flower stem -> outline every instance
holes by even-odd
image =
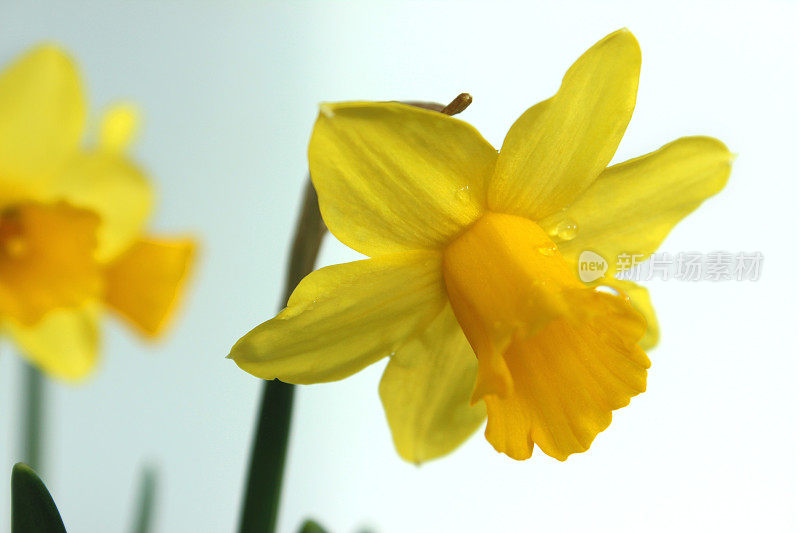
[[[24,398],[22,416],[22,422],[24,426],[22,437],[23,462],[36,471],[41,472],[42,441],[44,409],[44,394],[45,384],[41,372],[32,364],[26,363],[24,369]]]
[[[141,482],[137,505],[135,520],[133,527],[133,533],[148,533],[152,528],[154,513],[155,497],[157,482],[157,476],[155,468],[151,466],[145,466],[142,472]]]
[[[294,386],[276,380],[264,383],[254,442],[251,452],[249,471],[240,523],[240,533],[272,533],[276,526],[293,403]],[[292,246],[283,300],[284,306],[299,281],[313,270],[322,239],[326,229],[320,214],[316,193],[309,179],[306,186],[302,209],[297,225]]]

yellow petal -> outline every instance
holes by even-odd
[[[486,417],[483,402],[470,406],[470,397],[475,384],[477,372],[477,360],[451,309],[449,304],[424,332],[403,345],[390,360],[380,384],[380,394],[398,453],[408,461],[419,463],[447,454],[464,442],[481,424]]]
[[[24,199],[41,199],[47,180],[78,148],[85,124],[86,110],[80,78],[73,62],[60,48],[52,45],[42,45],[31,50],[15,61],[0,74],[0,178],[0,190],[3,205]]]
[[[566,259],[576,265],[581,252],[587,249],[599,254],[611,265],[615,265],[620,254],[639,254],[645,257],[654,252],[675,224],[699,206],[704,200],[720,191],[727,181],[731,170],[732,156],[723,143],[710,137],[685,137],[677,140],[652,153],[614,166],[604,171],[591,187],[565,211],[540,222],[544,227],[555,227],[565,219],[578,226],[575,239],[557,243]]]
[[[163,331],[180,298],[185,281],[194,258],[196,245],[194,241],[186,239],[162,239],[149,238],[138,240],[121,256],[106,268],[106,303],[117,311],[145,334],[151,336],[156,336]]]
[[[570,454],[586,451],[598,433],[604,430],[611,422],[611,411],[629,404],[631,398],[645,390],[649,360],[637,343],[644,333],[645,322],[622,297],[589,290],[583,292],[583,310],[592,310],[593,317],[588,320],[555,319],[533,337],[517,337],[504,354],[513,379],[513,392],[505,396],[489,395],[485,397],[488,416],[486,439],[499,451],[519,460],[530,458],[534,444],[556,459],[565,460]]]
[[[97,257],[100,262],[107,262],[117,256],[133,243],[141,234],[152,209],[154,199],[152,189],[145,175],[130,161],[121,155],[101,150],[75,156],[57,177],[54,186],[54,194],[69,201],[71,204],[93,210],[101,217],[102,224],[99,230]]]
[[[654,308],[652,304],[648,290],[644,287],[630,281],[624,280],[612,279],[604,282],[603,283],[617,289],[621,294],[629,299],[634,309],[638,311],[645,319],[647,323],[647,330],[644,337],[639,342],[640,347],[647,351],[656,346],[659,340],[659,327]]]
[[[112,152],[121,153],[125,151],[131,144],[138,130],[140,120],[138,110],[133,104],[122,103],[114,106],[107,110],[103,118],[100,130],[99,144],[101,149]]]
[[[34,204],[22,204],[0,213],[0,316],[12,318],[25,325],[32,325],[53,308],[78,306],[100,297],[102,288],[100,266],[94,258],[98,220],[93,213],[59,203],[50,205]]]
[[[567,206],[592,183],[612,158],[625,131],[635,105],[641,59],[639,46],[634,36],[626,29],[611,34],[593,46],[568,71],[557,94],[525,112],[511,128],[503,144],[488,194],[488,203],[491,210],[519,215],[537,220]]]
[[[410,337],[416,334],[440,312],[446,302],[441,275],[441,261],[439,253],[417,251],[401,253],[319,269],[303,279],[292,295],[286,308],[274,318],[258,326],[236,343],[229,356],[244,370],[263,379],[279,379],[286,382],[300,384],[331,381],[344,378],[394,352]]]
[[[31,326],[25,326],[9,319],[4,323],[4,327],[18,345],[23,355],[39,368],[53,377],[72,381],[84,378],[96,367],[99,341],[97,306],[92,303],[78,308],[57,309],[50,312],[39,322]]]
[[[343,243],[360,252],[371,256],[411,249],[433,249],[445,243],[482,214],[485,198],[485,184],[492,172],[498,154],[469,124],[442,114],[397,103],[355,103],[323,104],[310,141],[309,160],[311,177],[318,194],[322,216],[331,232]]]

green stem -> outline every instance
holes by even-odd
[[[294,386],[276,380],[264,383],[256,431],[250,459],[249,471],[240,523],[240,533],[272,533],[276,526],[291,418],[294,390]],[[302,208],[293,241],[283,301],[285,306],[290,295],[301,279],[313,270],[325,229],[319,210],[316,193],[310,180],[307,184]]]
[[[24,399],[22,415],[22,422],[24,426],[22,437],[23,462],[36,471],[41,472],[42,444],[44,408],[44,398],[45,386],[44,379],[40,371],[31,364],[26,364],[24,368]]]
[[[147,533],[151,530],[154,513],[154,506],[156,486],[156,472],[153,467],[147,466],[143,469],[138,501],[138,504],[133,529],[133,533]]]

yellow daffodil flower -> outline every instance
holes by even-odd
[[[730,173],[731,155],[722,143],[709,137],[684,137],[642,157],[607,168],[634,110],[641,59],[638,43],[628,30],[619,30],[594,45],[568,71],[556,95],[526,111],[511,128],[499,153],[471,126],[450,116],[397,103],[358,102],[322,105],[309,147],[310,171],[325,223],[336,238],[370,259],[319,269],[301,281],[282,313],[252,330],[235,345],[230,355],[242,369],[261,378],[304,384],[342,379],[383,358],[389,356],[379,391],[399,454],[416,463],[448,453],[466,439],[488,415],[485,437],[499,451],[519,460],[531,457],[534,444],[559,461],[588,449],[594,438],[610,424],[612,411],[627,405],[632,397],[644,391],[650,362],[644,350],[656,342],[656,325],[646,290],[629,282],[602,280],[619,292],[601,291],[578,280],[577,257],[585,249],[611,259],[621,252],[650,255],[678,221],[723,187]]]
[[[30,50],[0,73],[0,325],[31,361],[52,376],[72,380],[84,377],[96,365],[99,339],[98,323],[103,306],[114,310],[149,337],[160,333],[175,303],[193,255],[194,247],[192,240],[155,238],[142,234],[153,205],[153,192],[143,172],[124,153],[134,135],[138,121],[135,109],[128,105],[113,106],[105,115],[99,128],[99,140],[90,147],[82,146],[87,120],[86,104],[79,73],[67,54],[54,45],[43,45]]]

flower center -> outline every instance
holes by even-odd
[[[496,449],[518,459],[530,457],[534,442],[550,455],[562,460],[570,454],[586,450],[596,435],[609,424],[612,411],[628,404],[631,397],[644,390],[649,361],[637,343],[646,329],[646,322],[623,297],[596,291],[582,284],[545,232],[531,220],[505,214],[487,213],[444,250],[443,271],[447,292],[454,312],[477,357],[478,374],[471,401],[485,400],[488,419],[486,436]]]
[[[0,255],[5,258],[18,258],[23,256],[27,253],[28,245],[25,236],[25,229],[19,211],[14,208],[5,208],[0,215]]]
[[[529,337],[534,335],[552,320],[569,312],[565,294],[579,290],[585,290],[559,252],[555,244],[535,222],[518,216],[488,212],[444,250],[443,273],[449,298],[456,316],[479,361],[479,379],[473,398],[474,402],[489,393],[506,394],[510,380],[507,369],[502,359],[503,354],[515,336]]]
[[[76,306],[99,297],[103,291],[101,265],[95,260],[96,236],[99,219],[95,214],[62,203],[54,204],[23,203],[0,210],[0,316],[12,318],[25,325],[35,324],[51,309]]]

